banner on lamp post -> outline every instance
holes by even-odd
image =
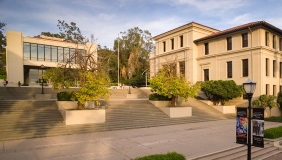
[[[253,121],[252,119],[253,127],[253,146],[260,147],[264,148],[264,108],[253,108]]]
[[[247,144],[247,140],[248,126],[247,109],[248,108],[239,108],[238,106],[236,114],[236,143],[241,144]]]

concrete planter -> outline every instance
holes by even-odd
[[[211,106],[220,112],[224,114],[236,113],[236,106]]]
[[[78,102],[76,101],[56,101],[57,105],[59,110],[74,109],[76,109],[78,105]]]
[[[105,123],[106,119],[106,114],[105,109],[101,109],[97,110],[59,110],[61,113],[64,119],[65,124],[68,125],[81,124],[98,123]]]
[[[188,117],[192,116],[192,107],[167,107],[170,106],[171,102],[172,101],[149,101],[154,105],[171,118],[173,118]]]
[[[156,107],[166,107],[170,106],[171,102],[172,101],[150,101],[150,103],[151,103]]]

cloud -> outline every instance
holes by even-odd
[[[247,4],[248,3],[244,0],[172,0],[172,3],[174,3],[178,5],[191,5],[196,7],[200,10],[205,12],[207,11],[216,10],[220,11],[237,8],[241,7]]]
[[[240,25],[254,21],[253,18],[251,18],[250,14],[243,14],[238,16],[237,16],[228,21],[227,20],[228,24],[230,24],[236,26],[236,25]]]

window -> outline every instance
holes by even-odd
[[[275,96],[277,92],[276,89],[276,85],[273,85],[273,95]]]
[[[242,47],[248,47],[248,35],[249,34],[246,33],[242,34]]]
[[[54,62],[58,62],[58,47],[52,46],[52,60],[50,61]]]
[[[232,50],[232,37],[228,37],[227,40],[227,50]]]
[[[273,35],[273,48],[276,49],[276,35]]]
[[[45,45],[45,61],[46,61],[50,62],[51,60],[51,46],[49,46]]]
[[[203,70],[204,72],[204,81],[209,81],[209,69],[205,69]]]
[[[281,79],[282,77],[282,62],[280,62],[280,67],[279,65],[280,72],[279,70],[280,76]]]
[[[230,62],[227,62],[227,78],[232,78],[232,61],[228,61]]]
[[[276,77],[276,60],[273,60],[273,77]]]
[[[179,71],[181,75],[185,76],[185,61],[181,61],[180,63],[179,61]]]
[[[31,60],[37,60],[37,44],[31,44]]]
[[[269,68],[268,67],[269,63],[269,59],[267,58],[266,58],[266,63],[265,61],[266,65],[266,69],[265,67],[266,71],[266,76],[270,75],[268,73]]]
[[[280,85],[279,93],[280,92],[282,91],[282,85]]]
[[[174,39],[171,39],[171,50],[174,50]]]
[[[266,84],[266,90],[265,94],[268,95],[269,95],[269,84]]]
[[[23,43],[23,46],[24,50],[23,48],[24,54],[24,59],[26,59],[30,60],[30,43]]]
[[[282,38],[279,38],[279,50],[282,51]]]
[[[244,77],[248,77],[248,59],[243,59],[242,62],[242,76]]]
[[[183,35],[181,36],[179,36],[180,42],[180,47],[183,47]]]
[[[204,46],[205,44],[205,55],[208,55],[209,53],[209,43],[205,43]]]
[[[166,42],[163,42],[163,52],[166,52]]]
[[[268,46],[269,46],[269,32],[266,31],[265,34],[265,45]]]
[[[69,53],[69,48],[64,48],[64,62],[69,62],[70,60],[70,53],[69,55],[70,51]]]
[[[58,62],[63,62],[63,48],[62,47],[58,47]]]

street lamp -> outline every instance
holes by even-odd
[[[251,160],[251,100],[256,87],[256,82],[254,82],[250,79],[247,80],[247,81],[243,83],[243,86],[245,91],[248,98],[249,105],[248,106],[248,133],[247,137],[248,143],[247,141],[248,149],[247,160]]]
[[[129,87],[128,94],[131,94],[130,87],[130,82],[131,74],[131,70],[128,70],[129,83]]]
[[[43,84],[44,80],[43,77],[43,73],[44,65],[42,63],[40,67],[42,70],[42,80],[41,78],[42,86],[42,93],[40,94],[44,94]]]

